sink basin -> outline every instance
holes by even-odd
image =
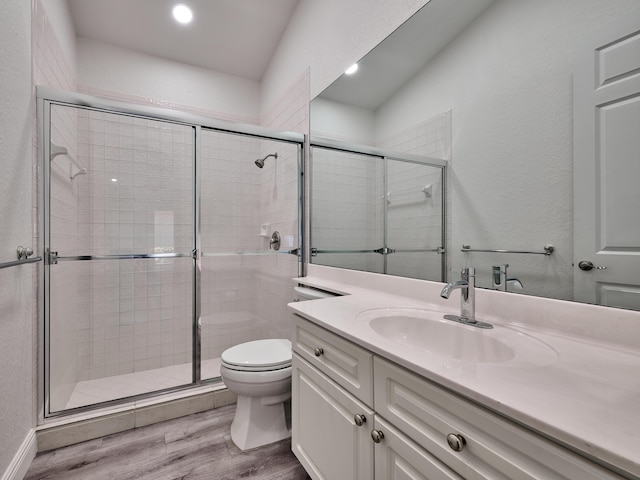
[[[381,308],[363,311],[358,315],[357,320],[366,322],[371,331],[390,342],[421,351],[430,355],[468,362],[504,364],[524,366],[540,366],[552,363],[556,357],[556,351],[540,340],[511,328],[495,325],[493,329],[482,329],[444,319],[443,313],[424,309],[402,308]]]

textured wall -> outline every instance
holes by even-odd
[[[100,95],[104,91],[118,92],[120,96],[129,95],[160,101],[165,105],[173,104],[200,108],[218,118],[240,121],[246,123],[259,123],[259,83],[206,69],[135,52],[97,41],[79,37],[77,46],[78,50],[78,82],[83,90]]]
[[[378,135],[390,135],[440,112],[452,109],[451,209],[452,227],[450,245],[452,276],[465,264],[477,266],[481,286],[490,286],[491,265],[510,263],[510,275],[522,279],[527,293],[565,299],[572,299],[573,206],[572,81],[574,45],[587,33],[624,14],[638,2],[628,0],[587,1],[571,0],[550,3],[544,9],[532,1],[498,1],[377,112]],[[479,248],[528,249],[539,250],[548,242],[557,247],[553,256],[488,254],[462,254],[459,249],[464,242]]]
[[[14,260],[16,245],[30,246],[32,235],[31,223],[32,207],[32,136],[31,57],[31,29],[30,2],[14,0],[1,2],[0,29],[0,131],[0,224],[0,262]],[[35,374],[32,341],[34,329],[33,320],[33,297],[32,274],[36,269],[31,264],[0,270],[0,400],[0,476],[2,476],[30,430],[35,425],[34,410],[33,380]]]

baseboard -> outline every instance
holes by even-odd
[[[35,429],[30,429],[25,439],[7,469],[4,473],[1,480],[22,480],[26,474],[37,452],[37,443]]]

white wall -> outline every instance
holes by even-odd
[[[352,0],[346,2],[342,0],[301,0],[291,19],[289,24],[262,80],[261,89],[262,112],[268,111],[280,100],[283,91],[308,68],[311,76],[310,85],[310,95],[312,99],[342,74],[347,67],[357,61],[427,2],[428,0]]]
[[[365,108],[349,105],[320,98],[316,98],[313,102],[313,107],[310,112],[311,135],[358,143],[365,145],[376,146],[375,131],[375,112]]]
[[[77,41],[78,61],[78,81],[80,88],[91,93],[116,92],[122,96],[129,95],[151,100],[157,105],[181,107],[192,107],[215,113],[216,117],[255,124],[259,123],[259,84],[254,81],[148,55],[117,47],[98,41],[79,37]]]
[[[32,207],[32,165],[31,160],[33,108],[31,84],[31,26],[30,3],[22,0],[2,1],[0,20],[0,122],[0,142],[2,153],[0,157],[0,256],[0,262],[14,260],[17,245],[30,246],[32,235],[31,223]],[[33,315],[34,293],[32,281],[33,265],[25,265],[0,270],[0,407],[0,477],[4,474],[28,433],[34,425],[34,355],[32,341],[34,332]]]
[[[572,299],[573,221],[572,80],[574,47],[581,38],[637,6],[634,0],[566,0],[550,3],[543,9],[537,1],[503,0],[496,3],[377,112],[377,136],[385,136],[446,110],[452,109],[453,143],[451,176],[452,186],[452,206],[451,266],[456,270],[467,263],[481,268],[482,286],[488,286],[491,264],[510,263],[510,274],[523,280],[526,293],[566,299]],[[547,242],[558,248],[552,257],[463,254],[459,250],[464,242],[479,248],[531,249],[540,251]]]

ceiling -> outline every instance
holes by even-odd
[[[89,38],[136,51],[206,68],[251,80],[260,81],[266,70],[287,25],[297,5],[297,0],[67,0],[78,37]],[[194,20],[188,25],[177,24],[170,11],[177,2],[187,5],[193,10]]]
[[[319,95],[320,98],[363,108],[375,111],[416,74],[461,32],[490,6],[494,0],[430,0],[426,5],[358,62],[360,68],[353,76],[343,75]]]

